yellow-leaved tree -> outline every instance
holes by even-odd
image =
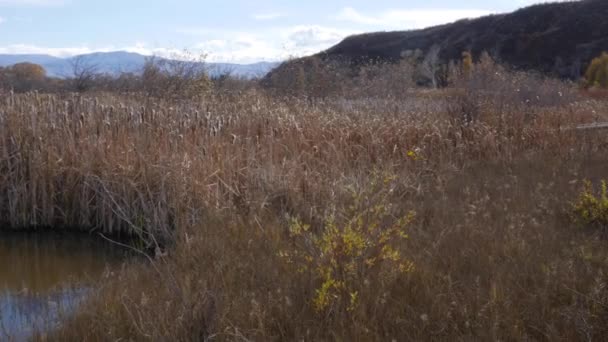
[[[468,51],[466,51],[462,53],[462,70],[465,75],[469,75],[473,69],[474,65],[473,59],[471,53]]]
[[[585,83],[587,87],[592,87],[608,89],[608,53],[604,52],[602,55],[592,60],[585,74]]]

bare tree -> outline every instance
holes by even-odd
[[[156,57],[152,57],[148,58],[142,71],[142,77],[143,89],[148,95],[153,97],[180,98],[193,98],[201,95],[211,87],[211,81],[208,75],[208,70],[204,60],[204,56],[197,59],[191,58],[188,55],[179,57],[183,59],[168,59]]]
[[[89,90],[93,87],[96,76],[98,72],[98,66],[89,60],[87,60],[86,56],[81,55],[75,57],[70,60],[71,72],[71,85],[73,90],[77,92],[85,92]]]
[[[231,81],[235,79],[235,67],[230,65],[225,65],[223,66],[216,66],[213,68],[209,69],[209,76],[213,85],[216,90],[226,91],[230,89]]]
[[[580,58],[576,58],[570,67],[570,75],[569,75],[572,79],[576,80],[580,78],[582,73],[582,63]]]
[[[434,89],[436,89],[438,85],[437,77],[440,70],[440,65],[439,54],[441,49],[440,46],[435,44],[430,48],[423,61],[421,65],[421,70],[422,74],[430,80]]]

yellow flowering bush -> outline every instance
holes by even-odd
[[[399,218],[391,214],[392,206],[388,199],[390,184],[396,178],[389,176],[379,181],[373,180],[370,185],[370,190],[353,193],[354,204],[345,211],[343,223],[338,223],[333,215],[326,218],[323,229],[319,232],[313,232],[310,226],[297,219],[292,219],[289,225],[289,233],[294,242],[292,251],[283,251],[279,254],[299,272],[310,274],[318,285],[312,303],[316,311],[321,313],[329,310],[350,312],[357,308],[361,291],[372,282],[385,281],[413,270],[414,264],[400,253],[400,247],[403,240],[408,238],[406,229],[415,216],[413,211]]]
[[[416,149],[407,150],[406,155],[406,156],[408,159],[413,161],[424,160],[424,159],[421,155],[421,149],[419,148],[414,148]]]
[[[583,190],[581,192],[578,199],[573,206],[573,220],[580,225],[598,227],[603,229],[608,228],[608,185],[606,181],[602,179],[599,194],[596,194],[590,181],[585,181]]]

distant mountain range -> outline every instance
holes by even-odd
[[[62,78],[69,77],[73,70],[72,64],[78,59],[87,65],[95,67],[96,72],[100,73],[117,74],[124,72],[137,72],[141,70],[149,56],[145,56],[140,54],[122,51],[114,52],[100,52],[75,56],[67,58],[60,58],[48,55],[40,54],[0,54],[0,67],[4,67],[23,62],[28,62],[38,64],[45,68],[48,76]],[[254,78],[263,77],[280,63],[273,62],[261,62],[252,64],[216,63],[206,63],[212,77],[224,74],[228,72],[235,76],[247,78]]]

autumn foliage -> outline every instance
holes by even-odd
[[[608,88],[608,53],[603,53],[602,55],[592,60],[585,74],[585,83],[587,87],[601,88],[605,89]]]
[[[38,90],[44,87],[47,76],[46,70],[41,65],[25,62],[12,65],[12,66],[4,68],[0,68],[0,88],[9,88],[19,92],[31,90]]]

